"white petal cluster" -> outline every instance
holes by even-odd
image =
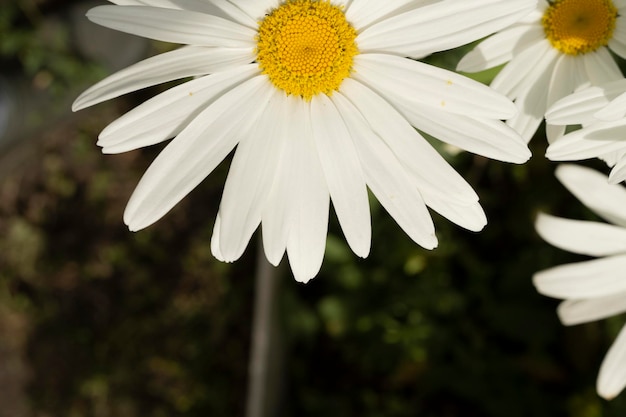
[[[536,222],[536,228],[541,237],[554,246],[578,254],[596,257],[596,259],[558,266],[536,273],[533,279],[538,291],[545,295],[566,300],[558,306],[558,314],[564,324],[573,325],[602,319],[626,312],[626,281],[624,277],[626,264],[626,188],[608,183],[604,175],[591,169],[573,165],[562,165],[557,168],[556,176],[581,202],[610,223],[564,219],[541,213]],[[609,350],[601,366],[597,382],[597,392],[605,398],[610,399],[618,395],[626,385],[626,325]]]
[[[254,60],[258,21],[282,3],[277,0],[116,0],[114,5],[95,7],[86,16],[97,24],[140,36],[185,45],[180,49],[149,58],[107,78],[85,91],[74,103],[75,111],[147,86],[189,77],[195,78],[155,96],[108,125],[97,141],[105,153],[124,152],[172,139],[147,170],[128,203],[123,219],[132,231],[144,228],[161,218],[236,148],[223,193],[212,239],[213,255],[230,263],[241,256],[255,230],[261,225],[265,252],[270,263],[279,264],[286,250],[296,280],[306,281],[317,275],[323,260],[331,200],[348,245],[362,258],[369,254],[371,237],[368,188],[413,240],[429,250],[437,245],[434,228],[427,206],[465,228],[476,231],[485,227],[486,217],[471,186],[434,150],[415,128],[451,144],[488,157],[515,163],[525,162],[531,155],[520,135],[500,120],[516,116],[516,107],[503,95],[463,76],[410,59],[459,46],[484,37],[521,19],[535,7],[535,0],[393,0],[335,0],[357,32],[358,55],[354,59],[353,72],[332,95],[318,94],[309,101],[290,96],[275,87]]]
[[[550,108],[546,116],[548,121],[556,125],[579,125],[583,127],[567,134],[548,147],[546,155],[549,159],[556,161],[570,161],[600,158],[613,168],[609,176],[609,183],[616,184],[626,180],[626,80],[622,79],[599,86],[587,88],[561,99]]]

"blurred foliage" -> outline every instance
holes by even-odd
[[[38,89],[47,90],[56,95],[64,94],[68,89],[102,77],[104,73],[100,65],[83,59],[78,53],[71,26],[67,24],[70,5],[81,3],[77,1],[27,0],[3,1],[0,7],[0,64],[1,72],[5,75],[21,74],[32,80],[33,86]]]
[[[609,403],[596,397],[594,383],[599,364],[615,335],[613,321],[566,328],[556,320],[556,301],[538,295],[530,282],[534,271],[578,259],[539,240],[532,227],[537,211],[578,218],[592,218],[591,214],[559,185],[553,175],[555,165],[544,159],[545,138],[540,135],[532,141],[533,159],[523,166],[504,164],[467,154],[446,156],[478,192],[490,222],[482,233],[467,233],[434,213],[440,246],[428,252],[413,243],[372,198],[373,241],[371,255],[363,261],[350,252],[332,215],[325,261],[320,275],[307,285],[297,284],[283,267],[279,304],[285,354],[281,356],[284,384],[282,416],[375,417],[623,417],[626,413],[624,395]],[[26,379],[29,415],[59,417],[241,416],[244,411],[253,291],[256,238],[241,260],[231,265],[219,263],[210,255],[210,236],[229,162],[225,163],[155,226],[131,234],[122,223],[123,208],[141,174],[158,152],[158,146],[121,155],[101,156],[94,143],[100,129],[135,103],[140,96],[133,95],[83,112],[24,142],[36,149],[24,164],[0,180],[0,307],[0,360],[8,360],[5,351],[13,348],[28,369],[16,370]],[[33,1],[7,2],[0,7],[0,53],[4,62],[30,76],[46,70],[61,85],[92,69],[73,52],[66,28],[47,36],[45,15],[73,2]],[[453,69],[459,51],[431,56],[428,61]],[[15,382],[0,375],[0,392]],[[479,80],[487,82],[494,73],[484,73]]]

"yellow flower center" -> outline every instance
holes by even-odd
[[[594,51],[602,46],[606,46],[612,37],[617,16],[617,10],[611,0],[554,0],[543,15],[542,22],[546,36],[554,48],[565,54],[572,55],[583,54]]]
[[[359,52],[355,42],[356,32],[346,19],[342,9],[333,5],[327,0],[287,0],[269,14],[260,22],[257,41],[257,62],[262,70],[276,87],[284,90],[287,94],[300,96],[307,100],[317,94],[330,94],[339,89],[342,82],[350,74],[354,56]]]

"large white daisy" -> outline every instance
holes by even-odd
[[[623,77],[609,50],[622,57],[626,57],[626,0],[557,0],[551,1],[539,0],[536,9],[521,21],[514,24],[482,42],[459,62],[457,69],[466,72],[475,72],[506,64],[491,83],[492,87],[514,100],[519,110],[518,115],[506,122],[519,132],[528,142],[533,136],[543,119],[547,108],[559,99],[586,85],[600,85]],[[563,126],[553,126],[548,123],[547,128],[548,141],[553,142],[563,133]]]
[[[613,168],[609,176],[609,182],[615,184],[626,180],[626,80],[623,79],[599,86],[590,87],[570,95],[556,102],[546,113],[546,120],[556,125],[582,125],[582,128],[570,132],[548,147],[546,155],[549,159],[556,161],[565,161],[582,160],[592,158],[600,158]]]
[[[131,230],[139,230],[158,220],[208,175],[236,147],[214,228],[211,250],[218,259],[230,262],[239,258],[260,223],[267,260],[278,265],[286,250],[296,280],[307,281],[318,273],[324,255],[330,200],[350,248],[361,257],[369,255],[371,235],[368,188],[411,238],[426,249],[438,245],[427,206],[468,230],[479,230],[487,223],[476,194],[412,126],[459,147],[498,160],[522,163],[531,155],[519,135],[499,120],[514,116],[516,107],[506,97],[466,77],[409,59],[452,48],[490,34],[529,13],[536,3],[531,0],[335,0],[115,0],[116,5],[95,7],[86,14],[91,21],[124,32],[188,46],[142,61],[103,80],[82,94],[74,103],[74,111],[143,87],[187,77],[197,77],[152,98],[113,122],[101,133],[98,143],[105,153],[124,152],[173,138],[147,170],[129,201],[123,218]]]
[[[535,274],[534,283],[540,293],[551,297],[565,299],[558,307],[559,317],[564,324],[573,325],[597,320],[626,312],[626,282],[624,276],[626,262],[626,189],[619,185],[610,185],[603,174],[588,168],[574,165],[562,165],[557,168],[556,176],[581,202],[600,216],[613,224],[591,221],[571,220],[540,214],[536,222],[536,228],[541,237],[549,243],[559,248],[575,253],[600,258],[555,267]],[[626,385],[626,325],[608,352],[601,366],[597,382],[597,391],[604,398],[611,399],[618,395]]]

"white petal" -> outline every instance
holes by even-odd
[[[626,282],[623,278],[623,272],[626,268],[626,255],[615,256],[562,265],[536,273],[533,278],[533,282],[539,292],[550,297],[566,299],[578,299],[604,297],[620,292],[626,292]]]
[[[221,253],[220,246],[219,238],[220,232],[220,226],[221,220],[218,212],[217,218],[216,216],[210,244],[211,246],[211,252],[216,259],[222,262],[225,262],[225,260]]]
[[[305,118],[303,112],[304,108],[299,97],[289,96],[286,101],[285,115],[280,119],[287,122],[278,123],[281,130],[277,133],[283,140],[283,153],[277,163],[274,181],[262,214],[262,234],[264,251],[268,260],[272,265],[277,266],[280,262],[286,249],[290,228],[293,222],[292,218],[294,211],[294,196],[301,185],[296,182],[298,174],[297,162],[299,156],[294,142],[301,137]]]
[[[450,114],[426,106],[412,105],[401,101],[400,96],[392,100],[395,106],[407,119],[412,125],[440,140],[465,150],[497,160],[516,163],[523,163],[529,159],[531,154],[526,143],[517,132],[499,120],[489,119],[473,118],[458,114]]]
[[[279,0],[230,0],[230,2],[234,4],[257,22],[263,19],[264,15],[271,12],[275,8],[279,5]]]
[[[620,119],[626,116],[626,91],[618,96],[611,100],[609,104],[595,113],[594,117],[601,120],[610,121]],[[619,81],[625,81],[624,79]]]
[[[623,79],[623,76],[617,64],[610,54],[607,48],[601,48],[593,52],[589,53],[583,55],[582,60],[585,64],[589,81],[593,84],[599,85],[618,80]]]
[[[199,78],[169,89],[147,101],[119,118],[106,127],[99,136],[98,145],[103,147],[103,153],[119,153],[158,143],[176,136],[192,120],[202,111],[225,92],[244,81],[259,73],[256,63],[246,66],[242,66],[232,71],[218,73]]]
[[[156,40],[174,43],[204,46],[219,47],[246,48],[254,47],[256,31],[250,28],[223,18],[193,11],[135,6],[98,6],[88,11],[87,16],[90,20],[100,25],[124,32]]]
[[[608,46],[611,50],[622,58],[626,58],[626,15],[621,11],[618,15],[612,37],[609,41]]]
[[[176,50],[158,55],[147,59],[130,66],[106,78],[89,88],[77,98],[72,107],[73,112],[124,94],[154,85],[178,79],[220,71],[232,69],[255,60],[251,49],[210,48],[198,47],[184,47]]]
[[[340,93],[336,93],[331,97],[349,128],[360,158],[367,184],[382,205],[402,228],[415,242],[428,249],[434,248],[437,244],[431,217],[417,188],[397,158],[381,139],[372,131],[367,122],[355,107],[344,97]]]
[[[321,266],[325,249],[329,210],[330,197],[313,138],[310,116],[310,104],[301,100],[299,104],[307,107],[301,111],[305,115],[301,135],[293,138],[295,166],[296,170],[294,183],[298,185],[292,192],[293,205],[291,205],[293,212],[289,217],[292,221],[287,244],[287,251],[289,260],[295,279],[300,282],[307,282],[317,274]]]
[[[435,52],[454,48],[484,37],[513,23],[531,11],[535,5],[535,1],[515,0],[448,0],[421,7],[389,18],[370,26],[358,35],[357,42],[362,52],[386,51],[413,57],[421,57]]]
[[[622,79],[599,86],[590,86],[561,99],[552,105],[546,114],[546,118],[549,123],[562,125],[587,124],[596,121],[593,114],[598,112],[603,108],[611,101],[626,91],[626,79]]]
[[[543,40],[529,46],[514,57],[497,75],[491,83],[491,87],[512,99],[518,97],[521,92],[527,91],[541,79],[545,79],[546,89],[550,74],[558,56],[558,54],[547,41]]]
[[[368,197],[360,161],[353,142],[342,118],[332,101],[325,94],[320,94],[313,97],[311,101],[311,116],[313,135],[330,193],[331,199],[345,237],[351,248],[358,256],[365,257],[369,254],[371,239],[371,228]]]
[[[626,180],[626,157],[622,156],[621,158],[615,165],[611,171],[609,177],[609,184],[617,184],[622,182]]]
[[[575,325],[600,320],[626,312],[626,293],[618,293],[612,295],[592,299],[566,300],[559,305],[557,312],[562,323],[566,325]]]
[[[582,67],[582,61],[578,57],[562,54],[556,61],[555,65],[552,72],[548,88],[547,105],[548,107],[560,99],[574,92],[583,81],[581,74],[584,70]]]
[[[399,0],[391,1],[369,0],[353,0],[345,12],[346,18],[352,25],[355,28],[360,31],[367,26],[382,19],[387,15],[412,3],[416,3],[415,0]],[[425,1],[421,1],[420,3],[425,3]]]
[[[487,218],[481,206],[478,201],[460,204],[452,198],[438,193],[434,193],[429,189],[422,189],[421,193],[427,205],[432,209],[444,217],[456,224],[468,230],[477,232],[483,229],[487,223]]]
[[[285,139],[280,121],[285,119],[287,112],[287,102],[286,97],[282,91],[274,89],[273,94],[269,99],[251,132],[239,141],[227,178],[219,211],[221,219],[220,242],[220,250],[226,261],[232,261],[238,259],[245,249],[253,233],[259,225],[274,178],[277,166],[282,154],[282,149]]]
[[[174,9],[195,11],[213,15],[227,19],[232,20],[255,29],[258,25],[255,20],[237,7],[228,0],[211,0],[210,2],[205,0],[114,0],[110,0],[112,3],[127,6],[151,6]]]
[[[520,25],[513,26],[493,35],[480,43],[471,51],[462,58],[457,65],[457,71],[470,72],[476,72],[481,71],[501,65],[509,61],[524,49],[534,44],[536,44],[545,37],[544,30],[536,25]]]
[[[413,103],[431,106],[442,111],[460,114],[471,117],[481,117],[499,119],[505,119],[515,115],[515,106],[507,98],[484,85],[461,75],[437,67],[412,60],[391,55],[381,54],[361,54],[356,57],[354,62],[355,70],[353,77],[377,91],[383,96],[400,96]]]
[[[607,353],[601,365],[596,387],[599,395],[608,400],[615,398],[623,390],[626,385],[626,325],[622,329],[611,347]]]
[[[566,164],[557,167],[555,174],[561,183],[580,201],[586,206],[600,216],[613,223],[622,226],[626,226],[626,214],[624,210],[626,206],[626,189],[619,185],[613,185],[608,183],[606,176],[592,169],[575,165]]]
[[[530,141],[543,120],[547,105],[549,87],[553,67],[557,61],[549,58],[551,54],[546,54],[546,59],[541,61],[542,65],[547,63],[548,67],[533,80],[533,84],[526,84],[527,89],[519,91],[516,98],[515,103],[518,109],[517,115],[510,119],[506,123],[519,133],[526,142]],[[496,83],[497,77],[492,84]],[[511,65],[510,62],[505,69]]]
[[[421,188],[429,188],[435,193],[448,195],[461,204],[478,201],[478,197],[469,185],[415,130],[399,113],[384,100],[370,89],[351,78],[347,78],[343,82],[340,92],[346,96],[362,114],[376,134],[381,137],[409,172],[419,183]]]
[[[620,120],[613,122],[598,122],[567,134],[554,143],[551,143],[546,152],[546,157],[554,161],[565,161],[580,160],[599,157],[612,152],[621,150],[626,147],[626,142],[620,141],[626,131],[626,120]]]
[[[124,214],[124,222],[134,231],[149,226],[165,214],[208,175],[227,155],[240,139],[239,135],[246,123],[253,123],[266,102],[267,97],[272,88],[265,76],[258,76],[240,85],[221,97],[198,116],[164,149],[147,170],[131,197]]]
[[[571,252],[584,255],[595,256],[604,256],[622,253],[626,253],[626,228],[597,222],[565,219],[540,213],[535,223],[535,227],[540,236],[546,241],[552,245]]]

